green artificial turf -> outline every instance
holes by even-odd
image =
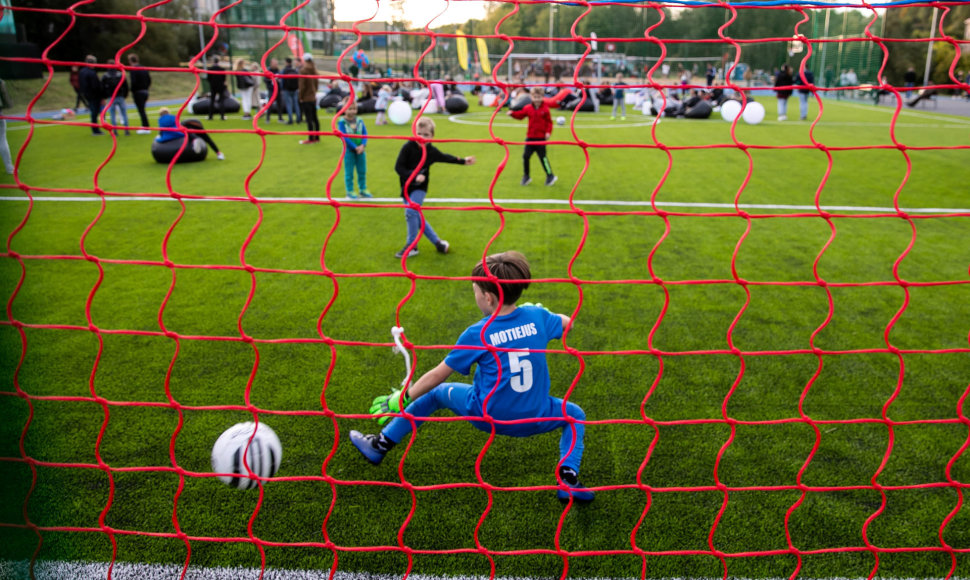
[[[476,106],[458,123],[436,115],[441,150],[478,157],[475,166],[435,165],[425,216],[453,248],[441,256],[426,241],[404,267],[394,256],[406,234],[393,161],[410,127],[369,123],[368,184],[378,201],[367,204],[345,200],[338,138],[302,147],[297,126],[205,121],[228,160],[169,166],[151,161],[148,136],[91,137],[85,126],[8,125],[8,140],[20,157],[18,182],[6,177],[0,220],[6,252],[0,260],[0,286],[6,311],[0,330],[0,466],[6,491],[0,509],[0,559],[111,560],[261,567],[373,572],[552,577],[638,577],[693,577],[780,577],[939,576],[970,576],[968,409],[970,303],[968,221],[966,207],[967,120],[905,111],[891,127],[891,111],[826,100],[818,123],[730,123],[630,116],[623,122],[584,112],[555,130],[549,156],[560,180],[554,187],[519,186],[524,125]],[[553,492],[558,435],[493,439],[462,422],[438,421],[421,428],[407,454],[401,444],[379,468],[367,464],[347,441],[348,430],[376,430],[364,416],[372,400],[404,379],[403,358],[392,353],[391,326],[404,326],[420,374],[438,363],[463,329],[479,318],[467,276],[483,254],[511,249],[527,254],[537,280],[522,297],[576,317],[565,343],[551,342],[552,393],[582,405],[588,420],[582,479],[599,490],[594,504],[564,508]],[[219,433],[256,413],[279,434],[285,451],[278,479],[251,493],[229,489],[211,474],[209,453]],[[820,206],[943,208],[935,214],[809,209]]]

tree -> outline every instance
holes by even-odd
[[[102,63],[111,61],[119,50],[135,42],[126,52],[136,52],[146,66],[175,66],[188,60],[200,51],[197,25],[147,21],[145,25],[145,35],[135,43],[142,31],[140,19],[111,17],[109,15],[133,16],[151,4],[145,0],[104,0],[79,6],[73,23],[67,9],[76,3],[68,0],[21,0],[19,7],[64,10],[58,13],[23,10],[17,12],[18,23],[23,27],[27,41],[49,50],[48,57],[57,60],[79,62],[88,54],[93,54]],[[168,19],[191,20],[192,12],[190,0],[173,0],[142,13],[145,17]]]

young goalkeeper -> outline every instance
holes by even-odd
[[[559,476],[563,484],[556,493],[561,500],[592,501],[595,494],[579,482],[578,475],[583,449],[585,412],[577,405],[567,401],[564,414],[562,399],[550,396],[550,379],[544,351],[551,340],[559,338],[572,322],[566,315],[552,313],[540,305],[515,305],[531,277],[528,261],[519,252],[509,251],[487,257],[488,273],[480,262],[472,269],[474,299],[484,318],[467,328],[458,339],[457,345],[440,364],[417,380],[402,397],[400,391],[376,398],[370,411],[382,425],[391,419],[379,434],[363,434],[351,430],[349,439],[370,463],[378,465],[391,448],[405,438],[412,429],[411,420],[398,415],[392,419],[389,415],[399,413],[402,400],[408,414],[418,417],[428,417],[438,409],[447,408],[459,416],[482,417],[486,411],[494,420],[495,433],[516,437],[523,437],[561,429]],[[477,365],[472,384],[444,382],[453,372],[468,374]],[[485,432],[491,432],[494,424],[488,421],[471,421],[472,425]],[[489,273],[500,280],[498,284],[487,279]],[[515,423],[506,422],[524,419],[542,419]],[[489,396],[486,410],[484,401]]]

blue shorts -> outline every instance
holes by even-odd
[[[547,405],[536,413],[529,415],[528,419],[540,419],[523,422],[505,423],[469,420],[471,424],[479,430],[490,433],[494,429],[496,434],[517,437],[525,437],[560,429],[564,430],[560,439],[560,456],[564,467],[570,467],[578,472],[584,447],[585,412],[573,402],[567,402],[563,416],[563,399],[549,396]],[[443,383],[411,403],[406,409],[407,413],[416,417],[428,417],[440,409],[448,409],[457,415],[469,417],[482,417],[482,408],[473,397],[474,387],[463,383]],[[412,429],[412,420],[402,417],[395,417],[383,430],[384,435],[395,442],[400,442]],[[423,422],[415,418],[414,425],[419,427]]]

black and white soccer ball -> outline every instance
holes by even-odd
[[[280,466],[282,455],[282,446],[276,433],[265,423],[260,422],[257,429],[255,422],[246,422],[234,425],[222,433],[213,446],[211,460],[213,471],[218,474],[232,474],[217,476],[222,482],[236,489],[250,489],[258,487],[258,480],[250,475],[268,479],[276,474]],[[253,434],[255,427],[255,434],[249,444],[250,438]],[[245,451],[249,442],[248,453]]]

